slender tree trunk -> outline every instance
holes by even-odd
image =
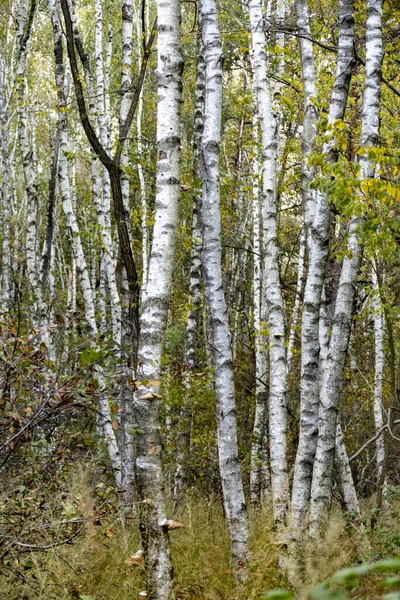
[[[300,305],[304,282],[305,260],[306,241],[305,228],[303,228],[300,234],[299,254],[298,261],[296,292],[295,301],[292,313],[290,330],[287,353],[287,375],[290,375],[294,351],[294,347],[296,336],[296,332],[298,324]]]
[[[292,536],[297,537],[304,524],[304,519],[309,503],[313,467],[318,435],[319,385],[319,326],[321,297],[329,248],[330,209],[325,194],[318,191],[313,199],[309,186],[312,175],[307,164],[303,162],[302,175],[302,186],[308,257],[308,269],[304,294],[302,320],[300,428],[299,443],[296,458],[292,494]],[[353,61],[353,0],[341,0],[339,4],[338,22],[339,26],[339,42],[335,81],[333,85],[329,107],[328,120],[330,125],[343,118],[346,106]],[[301,40],[301,49],[303,68],[303,85],[305,90],[305,101],[304,106],[306,127],[303,131],[304,152],[309,156],[315,142],[315,110],[312,104],[312,98],[315,93],[315,80],[313,50],[306,40]],[[309,19],[307,5],[304,0],[296,0],[298,25],[305,36],[309,35]],[[327,161],[333,162],[337,159],[332,151],[333,140],[324,145],[323,152]]]
[[[6,73],[5,58],[0,44],[0,170],[2,178],[1,188],[2,206],[2,251],[1,274],[1,292],[0,311],[6,313],[11,309],[12,300],[11,269],[10,225],[12,197],[10,164],[9,161],[9,147],[7,101],[6,90]]]
[[[353,304],[361,260],[361,246],[359,238],[359,229],[363,223],[363,219],[359,217],[352,217],[349,227],[347,249],[343,262],[339,285],[326,369],[322,381],[320,393],[320,406],[318,424],[318,439],[314,465],[311,494],[311,503],[309,531],[311,536],[319,536],[324,530],[328,518],[331,500],[333,461],[335,448],[337,413],[337,407],[343,384],[343,373],[345,357],[347,352],[351,325]],[[364,91],[362,120],[361,143],[365,151],[360,160],[360,179],[365,180],[374,176],[374,171],[370,164],[366,150],[370,146],[374,146],[378,144],[381,72],[383,55],[382,34],[382,0],[368,0],[367,5],[365,86]]]
[[[205,50],[206,76],[205,111],[204,130],[201,143],[200,158],[200,169],[203,193],[201,218],[203,247],[202,252],[202,263],[211,340],[212,345],[217,408],[218,456],[225,512],[230,536],[233,569],[238,578],[244,578],[246,565],[248,558],[248,528],[245,502],[238,456],[234,386],[231,342],[226,304],[222,285],[220,195],[219,184],[219,155],[222,97],[222,55],[216,5],[215,0],[202,0],[200,6],[203,41]]]
[[[70,236],[73,254],[75,259],[85,308],[85,316],[89,330],[89,335],[97,336],[97,326],[95,318],[95,308],[92,288],[90,283],[86,260],[81,242],[80,233],[71,195],[69,179],[69,173],[67,155],[70,150],[69,146],[65,90],[65,77],[63,59],[62,34],[61,23],[59,19],[60,9],[59,0],[48,0],[49,11],[52,23],[54,39],[55,71],[55,78],[59,102],[58,125],[60,132],[60,143],[59,176],[63,210]],[[112,425],[103,375],[100,370],[96,373],[100,389],[99,395],[100,401],[100,410],[102,417],[101,424],[104,434],[111,463],[115,471],[115,479],[118,486],[120,486],[120,460],[114,432]]]
[[[180,192],[180,110],[182,94],[182,79],[183,65],[180,46],[180,1],[176,0],[166,3],[162,0],[157,0],[158,38],[158,71],[157,138],[158,159],[157,164],[157,182],[152,250],[149,264],[148,279],[143,299],[143,310],[140,318],[139,361],[136,375],[138,388],[134,398],[134,414],[142,433],[137,436],[136,480],[140,502],[140,525],[147,575],[147,586],[150,597],[165,600],[174,598],[168,531],[168,524],[165,513],[160,431],[160,409],[161,360],[172,282],[174,250]]]
[[[134,492],[134,444],[135,438],[132,434],[134,422],[132,403],[132,391],[128,382],[129,375],[133,374],[132,367],[136,358],[132,356],[133,347],[132,314],[131,296],[127,279],[126,269],[120,256],[119,264],[120,278],[119,284],[121,300],[121,364],[121,375],[119,384],[120,392],[120,426],[119,438],[121,454],[122,472],[122,487],[125,491],[123,497],[124,502],[127,506],[132,503]],[[132,99],[132,57],[133,35],[133,0],[124,0],[122,4],[122,45],[121,68],[121,84],[120,125],[126,121]],[[125,143],[121,156],[121,187],[122,201],[125,208],[125,214],[130,215],[129,199],[130,191],[130,179],[125,170],[129,162],[129,144]],[[131,233],[129,225],[127,230]],[[127,224],[130,225],[130,218]]]
[[[36,7],[36,0],[29,2],[22,2],[16,20],[17,33],[16,44],[16,68],[15,75],[17,102],[18,124],[18,132],[19,142],[22,158],[26,194],[27,198],[26,246],[27,274],[34,305],[34,325],[40,329],[40,338],[46,345],[50,347],[50,337],[48,327],[48,311],[41,291],[37,255],[39,196],[37,178],[37,165],[35,159],[35,152],[29,139],[28,126],[28,118],[26,110],[25,92],[26,86],[26,64],[28,45]]]
[[[192,236],[191,265],[189,279],[189,289],[190,305],[186,329],[185,351],[184,358],[186,369],[184,382],[187,393],[186,398],[184,398],[180,414],[180,433],[178,441],[178,452],[174,480],[174,508],[178,505],[184,487],[187,461],[190,448],[190,436],[193,417],[190,398],[191,390],[191,379],[197,364],[198,331],[202,305],[201,280],[201,255],[202,247],[200,221],[202,197],[200,188],[199,155],[204,124],[205,84],[205,72],[204,49],[201,30],[201,16],[198,15],[197,52],[196,81],[193,132],[193,178],[194,182]]]
[[[373,290],[372,305],[374,325],[375,368],[374,377],[374,403],[373,407],[375,428],[377,433],[382,428],[383,424],[382,386],[383,380],[384,356],[383,333],[383,314],[379,292],[379,287],[376,272],[378,265],[374,263],[372,272]],[[377,480],[379,480],[385,456],[385,451],[384,436],[379,436],[376,441]]]
[[[263,493],[270,487],[269,474],[269,469],[267,453],[267,422],[268,380],[267,338],[262,332],[267,317],[264,294],[262,292],[262,240],[260,182],[259,139],[259,118],[254,106],[253,115],[253,130],[254,156],[252,160],[253,228],[253,293],[255,364],[255,409],[251,455],[250,478],[250,499],[253,505],[260,505]]]
[[[274,519],[277,524],[283,524],[288,504],[289,489],[287,465],[287,448],[286,367],[285,344],[285,324],[284,307],[279,274],[279,253],[277,233],[276,176],[277,144],[277,125],[272,110],[265,49],[266,39],[262,26],[262,8],[260,0],[249,0],[248,5],[252,43],[252,60],[261,126],[262,144],[262,208],[263,230],[263,292],[266,298],[268,317],[270,369],[269,412],[270,459]]]

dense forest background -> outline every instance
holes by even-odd
[[[163,600],[257,598],[399,598],[398,559],[400,538],[400,418],[399,123],[400,9],[396,0],[338,0],[158,1],[0,0],[0,225],[1,263],[0,312],[0,593],[4,599],[123,599],[145,597]]]

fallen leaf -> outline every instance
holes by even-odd
[[[154,446],[148,451],[148,455],[153,455],[156,451],[156,447]]]
[[[112,428],[115,432],[116,431],[119,429],[119,425],[117,421],[113,421],[112,424]]]
[[[125,560],[124,563],[128,565],[140,565],[143,559],[143,551],[144,550],[140,549],[133,555],[132,555]]]
[[[109,538],[113,538],[116,534],[110,529],[106,529],[105,531],[105,535]]]
[[[178,528],[183,528],[184,526],[184,524],[177,522],[173,520],[168,520],[164,523],[164,527],[166,526],[168,530],[172,530]]]
[[[163,396],[159,394],[157,394],[153,392],[148,392],[139,398],[142,400],[147,399],[161,399]]]

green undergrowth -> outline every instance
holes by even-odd
[[[0,597],[9,600],[131,600],[143,597],[139,594],[145,590],[143,565],[130,565],[128,559],[141,547],[137,519],[133,513],[122,519],[116,505],[109,504],[104,511],[96,495],[96,487],[90,486],[83,470],[77,473],[66,494],[53,500],[60,505],[64,518],[52,524],[46,540],[42,531],[40,545],[51,548],[32,551],[16,544],[10,545],[3,559],[0,578]],[[176,586],[176,600],[257,600],[274,588],[289,588],[281,558],[285,556],[285,544],[278,539],[272,528],[271,508],[267,506],[251,513],[251,554],[248,582],[239,590],[230,570],[229,545],[220,498],[205,499],[193,494],[187,496],[183,505],[177,513],[168,515],[183,523],[185,527],[171,531],[171,546]],[[336,571],[355,564],[376,559],[385,555],[383,536],[385,531],[391,554],[395,551],[399,526],[395,510],[388,510],[385,518],[373,534],[368,531],[368,523],[362,528],[349,528],[340,514],[334,517],[324,545],[305,549],[303,557],[307,568],[306,581],[295,590],[291,590],[295,598],[309,598],[309,591],[319,582],[326,580]],[[364,576],[357,588],[349,591],[349,598],[371,600],[382,597],[378,594],[375,573]],[[57,543],[66,541],[65,522],[69,520],[74,522],[69,543]]]

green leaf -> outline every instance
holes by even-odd
[[[311,591],[309,595],[309,600],[348,600],[347,594],[341,590],[337,589],[329,589],[325,584],[321,584],[314,587]]]
[[[394,576],[388,578],[378,586],[380,587],[384,587],[399,586],[400,588],[400,577],[398,576]]]
[[[276,589],[271,591],[263,593],[260,597],[261,600],[293,600],[293,597],[291,593],[286,590],[282,589]]]
[[[80,600],[95,600],[93,596],[82,594],[79,596]]]
[[[395,572],[400,571],[400,558],[395,558],[393,559],[389,559],[380,561],[371,566],[374,568],[372,569],[379,572],[393,571]]]
[[[390,592],[382,597],[382,600],[400,600],[400,591],[392,591],[394,592]]]
[[[331,580],[337,583],[345,585],[353,585],[357,582],[359,577],[365,574],[370,571],[373,565],[367,564],[363,565],[356,566],[341,570],[335,573]]]

